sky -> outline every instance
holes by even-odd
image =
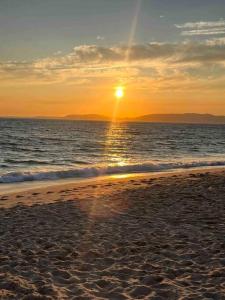
[[[120,101],[118,109],[118,117],[134,117],[139,115],[155,113],[182,113],[186,112],[225,114],[225,0],[67,0],[0,0],[0,116],[61,116],[69,114],[87,114],[91,113],[112,116],[117,100],[115,96],[115,88],[121,85],[124,89],[124,97]]]

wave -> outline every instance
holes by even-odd
[[[23,160],[13,159],[5,159],[6,164],[7,163],[14,164],[19,164],[17,163],[22,164],[20,163],[25,164],[29,164],[27,165],[32,164],[45,165],[49,165],[50,162],[49,161],[39,160],[27,159]]]
[[[8,158],[10,159],[5,159],[4,162],[9,164],[5,166],[10,167],[10,164],[19,164],[32,165],[52,165],[60,165],[58,166],[64,165],[65,167],[65,160],[62,162],[54,160],[50,160],[30,159],[14,159]],[[74,160],[71,162],[72,161],[68,161],[68,165],[72,163],[74,164],[81,165],[85,165],[89,164],[88,162],[81,160]],[[1,168],[1,164],[0,166]]]
[[[188,169],[200,167],[208,167],[225,166],[225,161],[193,161],[189,162],[171,162],[167,163],[163,162],[159,163],[146,163],[125,165],[119,166],[120,165],[96,166],[92,166],[81,168],[77,168],[64,170],[31,172],[11,172],[0,175],[0,183],[15,183],[29,181],[56,180],[62,179],[77,178],[88,178],[107,175],[111,175],[133,173],[138,173],[159,172],[175,170],[184,169]]]

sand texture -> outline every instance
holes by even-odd
[[[117,179],[82,185],[74,184],[33,191],[21,192],[17,194],[0,196],[0,299],[25,299],[29,300],[60,299],[110,299],[114,300],[137,299],[194,299],[225,299],[225,171],[215,172],[208,172],[202,173],[180,174],[164,177],[143,177],[132,179]]]

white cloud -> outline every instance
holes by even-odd
[[[216,35],[225,34],[225,28],[214,28],[212,29],[199,29],[186,31],[182,31],[181,35],[185,36],[189,36],[204,35]]]
[[[105,39],[105,37],[99,35],[95,38],[100,41],[101,41]]]
[[[205,21],[193,22],[189,22],[182,24],[175,24],[175,27],[179,29],[182,29],[181,35],[185,36],[204,35],[216,35],[225,34],[225,20],[223,19],[221,19],[217,21]]]
[[[60,55],[62,54],[62,51],[59,50],[55,52],[54,51],[54,55],[57,55],[55,56]]]
[[[224,27],[225,25],[225,20],[223,19],[218,20],[220,21],[203,22],[205,21],[195,22],[189,22],[182,24],[176,24],[174,25],[178,28],[185,29],[191,29],[196,28],[200,29],[207,28]]]

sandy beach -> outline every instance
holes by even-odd
[[[44,299],[110,299],[114,300],[137,299],[183,299],[219,299],[225,299],[225,170],[203,170],[163,175],[113,179],[84,183],[76,183],[26,191],[0,196],[0,299]]]

